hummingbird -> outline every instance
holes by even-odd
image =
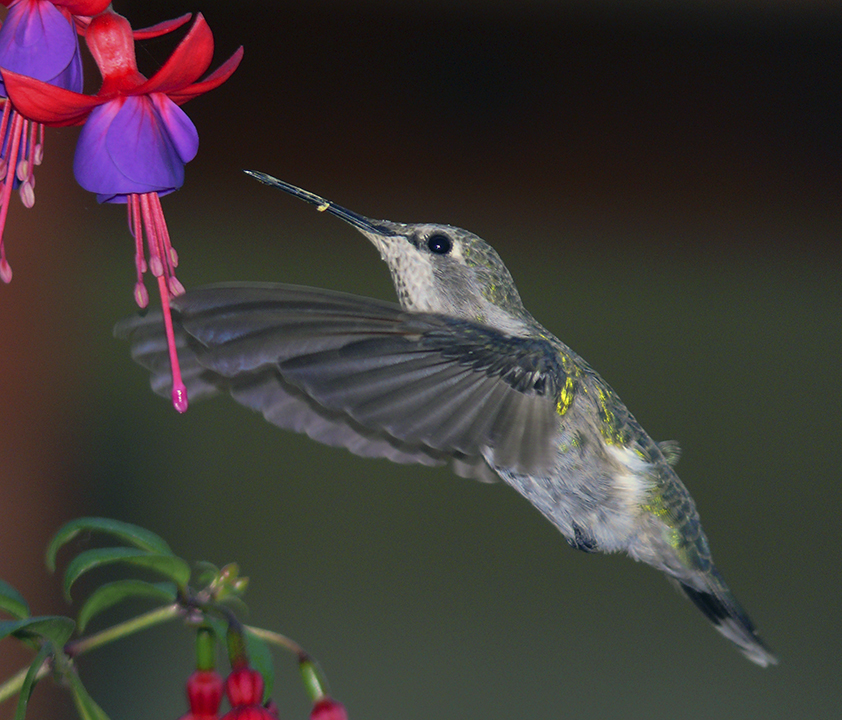
[[[449,464],[457,475],[487,482],[502,480],[534,505],[574,548],[585,552],[624,553],[663,572],[746,658],[763,667],[778,662],[717,570],[693,500],[674,469],[680,451],[674,442],[653,442],[608,384],[583,359],[539,323],[525,308],[510,274],[495,250],[475,233],[445,224],[376,221],[261,172],[245,172],[351,224],[374,245],[387,265],[399,300],[395,303],[323,289],[272,283],[227,283],[191,289],[170,301],[182,376],[191,399],[223,393],[263,415],[270,423],[365,457],[384,457],[398,463]],[[153,391],[171,396],[170,360],[158,313],[119,322],[114,334],[131,342],[132,358],[151,371]]]

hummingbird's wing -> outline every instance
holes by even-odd
[[[549,343],[511,337],[484,325],[437,315],[407,312],[395,304],[329,291],[285,285],[239,284],[199,288],[173,300],[174,321],[190,399],[227,390],[238,402],[257,410],[276,425],[303,432],[326,444],[343,446],[360,455],[388,457],[396,461],[438,464],[454,458],[458,474],[489,480],[494,476],[484,460],[523,472],[537,472],[550,466],[559,420],[556,408],[562,375]],[[114,332],[131,340],[133,358],[153,371],[152,387],[161,394],[169,394],[169,364],[159,318],[150,316],[123,321]]]

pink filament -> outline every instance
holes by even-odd
[[[148,296],[142,282],[142,275],[148,268],[157,279],[162,305],[163,316],[172,376],[172,399],[175,409],[182,414],[188,407],[187,389],[182,379],[176,348],[170,304],[170,298],[184,289],[174,276],[175,256],[172,250],[168,231],[158,195],[155,193],[129,194],[128,203],[129,227],[135,239],[135,261],[138,281],[135,287],[135,299],[142,308],[148,301]],[[146,236],[148,256],[148,262],[144,259],[143,244],[144,230]]]
[[[0,137],[3,137],[9,120],[8,116],[11,112],[11,143],[10,152],[7,156],[7,171],[3,180],[0,192],[0,279],[7,284],[12,280],[12,271],[5,256],[5,248],[2,238],[8,211],[11,192],[14,182],[15,171],[10,163],[15,161],[20,147],[21,131],[24,121],[23,117],[13,110],[7,100],[4,108],[3,119],[0,125]]]

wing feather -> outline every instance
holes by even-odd
[[[559,422],[555,407],[563,378],[552,347],[545,341],[512,337],[487,326],[440,315],[409,312],[392,303],[323,290],[287,285],[219,285],[193,290],[173,301],[177,344],[189,395],[193,398],[221,391],[230,393],[235,400],[262,413],[272,423],[362,455],[388,457],[396,461],[438,464],[452,458],[457,473],[490,480],[486,461],[522,472],[537,472],[550,466]],[[131,340],[133,358],[153,372],[153,388],[162,395],[169,391],[169,364],[159,316],[123,321],[114,332]]]

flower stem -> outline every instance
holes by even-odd
[[[23,668],[13,676],[0,685],[0,703],[1,703],[19,693],[24,683],[29,667]],[[44,677],[50,670],[51,665],[49,657],[42,664],[37,672],[36,679]]]
[[[96,648],[139,631],[167,621],[182,614],[182,608],[177,602],[146,613],[108,628],[89,636],[68,643],[65,647],[65,651],[69,657],[75,657]]]
[[[290,651],[300,657],[308,655],[303,648],[294,641],[287,637],[279,633],[245,624],[244,628],[256,636],[270,643]]]
[[[128,620],[89,636],[67,643],[64,648],[66,655],[71,658],[81,655],[91,650],[144,629],[148,628],[174,618],[182,614],[182,607],[177,603],[173,603]],[[25,667],[6,681],[0,684],[0,703],[20,692],[29,669]],[[52,657],[47,657],[37,672],[36,678],[40,679],[50,672],[54,662]]]

